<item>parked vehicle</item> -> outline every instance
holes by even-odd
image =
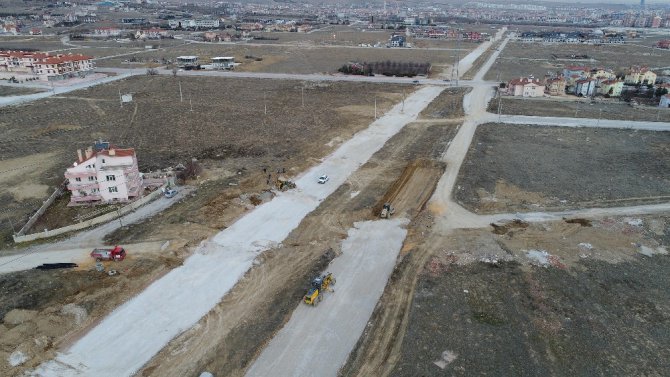
[[[326,175],[321,175],[318,179],[318,183],[321,184],[325,184],[329,179],[330,178]]]
[[[112,249],[95,248],[89,255],[97,261],[121,261],[126,258],[126,254],[125,249],[119,246],[116,246]]]
[[[177,195],[178,192],[174,189],[170,189],[172,188],[165,190],[164,195],[167,198],[171,198]]]

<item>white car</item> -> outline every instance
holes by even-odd
[[[326,175],[321,175],[318,179],[318,183],[321,184],[325,184],[329,179],[330,178]]]

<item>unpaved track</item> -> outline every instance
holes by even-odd
[[[277,245],[297,226],[303,218],[346,181],[347,177],[366,161],[392,136],[417,117],[429,102],[439,95],[441,88],[427,86],[414,93],[367,129],[358,133],[319,165],[309,170],[295,181],[299,189],[283,193],[252,211],[198,249],[196,254],[186,260],[184,264],[153,284],[139,295],[118,309],[69,349],[54,360],[40,366],[35,374],[49,376],[62,376],[86,374],[100,376],[121,376],[133,374],[175,336],[191,327],[212,308],[237,282],[251,266],[254,258],[262,252]],[[316,177],[324,171],[331,175],[331,181],[324,185],[316,184]],[[133,353],[117,352],[122,349],[132,349]]]
[[[290,320],[271,342],[249,370],[247,376],[253,377],[280,376],[306,377],[311,376],[336,376],[338,370],[345,362],[351,350],[363,331],[386,284],[386,277],[390,275],[406,234],[402,228],[408,221],[401,218],[390,220],[379,220],[356,223],[354,229],[350,229],[348,237],[342,244],[342,254],[333,261],[328,269],[337,280],[333,293],[326,293],[324,300],[316,307],[301,305],[294,311]]]

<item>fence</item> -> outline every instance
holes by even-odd
[[[99,224],[114,220],[133,211],[141,206],[162,195],[162,189],[157,189],[149,194],[117,210],[94,218],[86,221],[60,228],[27,235],[14,235],[13,238],[15,243],[27,242],[39,239],[47,238],[66,233],[90,227]]]
[[[34,224],[37,220],[46,210],[54,201],[57,197],[61,195],[63,191],[63,187],[61,186],[55,190],[47,200],[45,200],[41,207],[37,211],[36,213],[32,215],[26,223],[20,230],[15,236],[23,236]]]

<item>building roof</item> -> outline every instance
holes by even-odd
[[[110,149],[97,152],[96,155],[100,156],[121,157],[127,157],[134,156],[135,152],[134,148],[120,149],[112,147]],[[114,155],[110,154],[110,151],[113,151]]]
[[[602,84],[609,85],[613,85],[619,83],[621,83],[621,81],[614,79],[608,79],[610,80],[605,80],[601,82]]]
[[[582,84],[591,82],[595,82],[597,80],[591,79],[580,79],[582,80],[577,80],[576,83],[578,84]]]
[[[510,86],[522,85],[526,85],[531,84],[540,85],[540,81],[541,80],[530,77],[526,78],[521,77],[523,78],[514,79],[510,80],[508,84]]]

